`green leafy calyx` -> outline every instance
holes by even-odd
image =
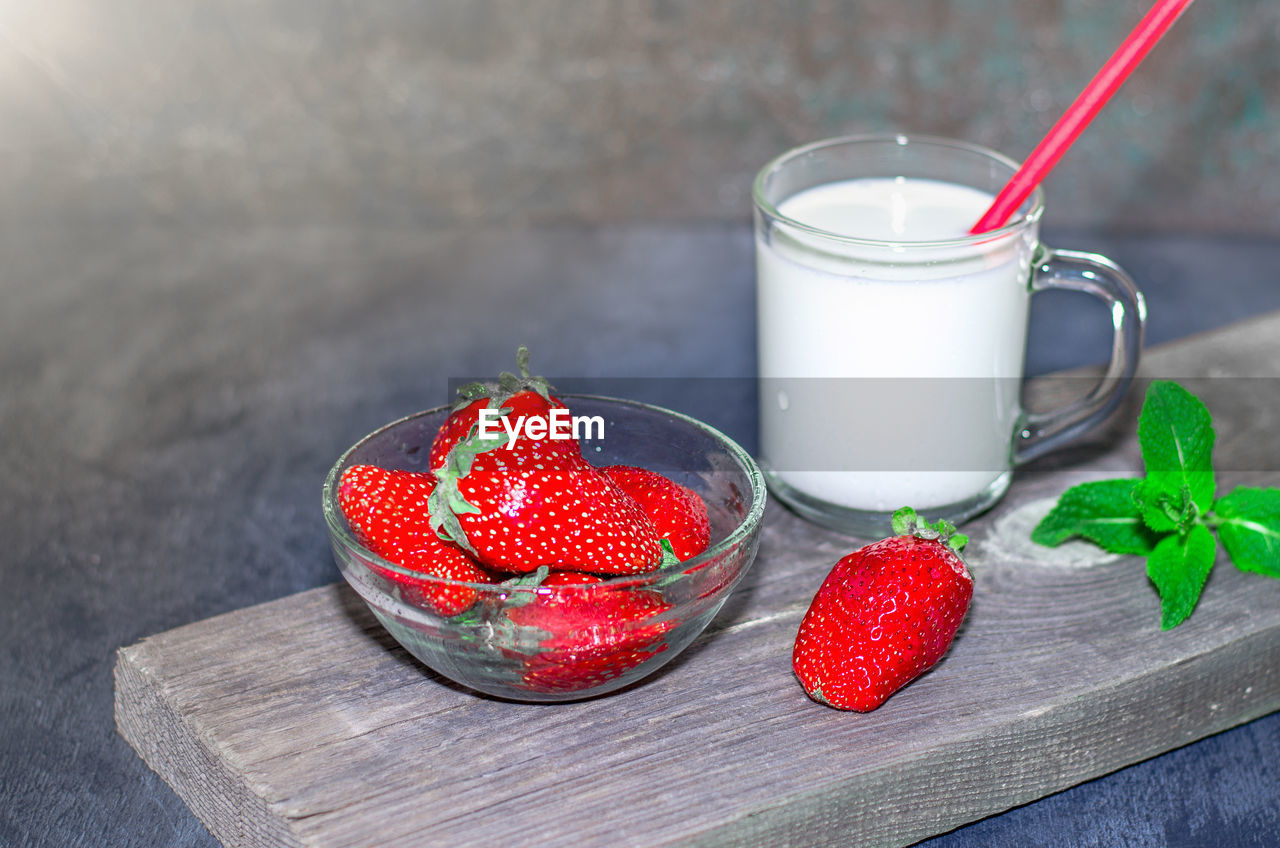
[[[480,513],[480,508],[465,499],[458,484],[469,474],[475,457],[503,446],[510,440],[506,433],[482,439],[474,424],[466,438],[459,441],[450,451],[441,467],[432,470],[438,483],[428,501],[430,525],[440,538],[458,545],[474,555],[476,550],[467,537],[457,516]],[[457,389],[458,400],[454,407],[455,412],[478,400],[487,400],[487,408],[496,409],[501,417],[513,411],[506,403],[511,397],[526,390],[535,392],[549,401],[552,387],[545,377],[531,375],[529,369],[530,354],[526,346],[522,345],[517,349],[516,360],[520,376],[503,371],[495,383],[472,382]]]
[[[457,389],[458,398],[454,405],[455,410],[461,409],[478,400],[487,399],[489,408],[499,408],[514,395],[524,391],[533,391],[549,402],[554,388],[545,377],[531,374],[529,370],[530,355],[527,347],[520,344],[516,354],[516,359],[519,375],[504,371],[500,373],[498,379],[493,382],[485,382],[477,381],[465,384]]]
[[[481,509],[467,500],[460,490],[460,482],[469,474],[476,456],[499,448],[507,443],[508,437],[504,432],[488,438],[481,437],[477,425],[473,425],[467,436],[454,445],[448,453],[442,466],[433,471],[437,483],[428,500],[429,525],[441,539],[456,544],[474,555],[476,550],[469,540],[459,520],[459,515],[480,513]]]
[[[902,507],[894,512],[892,518],[893,533],[898,536],[914,536],[928,540],[937,540],[959,554],[968,542],[968,536],[957,533],[956,525],[945,519],[941,519],[931,525],[911,507]]]

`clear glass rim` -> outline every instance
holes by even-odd
[[[669,409],[636,401],[594,395],[557,393],[555,397],[567,400],[584,400],[632,407],[668,416],[702,431],[724,446],[748,478],[752,497],[751,507],[732,532],[700,554],[687,560],[645,573],[626,575],[595,575],[603,578],[601,582],[565,584],[556,588],[612,589],[651,585],[659,581],[670,582],[698,569],[745,541],[762,519],[767,500],[767,489],[763,473],[754,459],[741,446],[717,429],[697,419]],[[323,484],[322,499],[323,512],[330,531],[345,547],[356,550],[373,565],[403,576],[436,585],[471,588],[483,593],[502,593],[537,592],[537,587],[503,585],[495,583],[479,583],[425,575],[405,568],[372,552],[356,539],[337,505],[337,484],[342,470],[351,454],[388,431],[417,419],[451,410],[453,405],[446,405],[410,414],[378,428],[360,439],[343,453],[330,469]]]
[[[996,151],[976,144],[938,136],[895,134],[863,134],[827,138],[788,150],[766,164],[756,175],[752,189],[753,203],[759,212],[771,219],[806,233],[843,244],[865,247],[900,250],[915,250],[937,248],[953,248],[980,245],[1018,233],[1040,220],[1044,210],[1044,196],[1042,188],[1037,185],[1030,198],[1030,206],[1025,214],[994,230],[952,239],[929,241],[894,241],[852,237],[809,225],[783,214],[765,196],[765,184],[771,176],[796,159],[814,152],[835,147],[880,144],[928,147],[977,154],[1010,169],[1010,175],[1018,169],[1019,163]]]

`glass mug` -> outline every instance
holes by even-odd
[[[1016,163],[993,151],[959,141],[899,135],[835,138],[791,150],[762,168],[754,183],[761,457],[771,492],[803,516],[821,525],[864,537],[888,533],[891,512],[910,505],[929,518],[960,522],[989,508],[1007,492],[1014,467],[1074,439],[1106,418],[1118,406],[1138,367],[1145,317],[1144,299],[1127,274],[1100,255],[1046,248],[1037,237],[1045,202],[1038,188],[1007,225],[980,235],[964,235],[1016,170]],[[1059,410],[1028,414],[1020,404],[1030,297],[1045,289],[1068,289],[1090,293],[1106,303],[1114,328],[1113,357],[1100,383],[1085,397]]]

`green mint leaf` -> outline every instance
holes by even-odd
[[[1169,381],[1153,381],[1148,389],[1138,424],[1138,437],[1146,470],[1146,482],[1139,496],[1145,505],[1143,515],[1156,523],[1151,529],[1163,527],[1170,510],[1181,516],[1185,511],[1183,487],[1199,514],[1207,513],[1213,504],[1215,489],[1211,457],[1215,437],[1210,413],[1196,397],[1176,383]],[[1189,527],[1189,523],[1178,521],[1177,526]]]
[[[1187,618],[1195,607],[1214,562],[1216,553],[1216,542],[1211,532],[1204,525],[1196,524],[1187,534],[1166,536],[1158,542],[1147,561],[1147,573],[1159,592],[1161,600],[1161,627],[1165,630],[1175,627]]]
[[[1133,499],[1133,492],[1142,481],[1135,479],[1115,479],[1086,483],[1071,487],[1032,532],[1031,539],[1042,546],[1054,547],[1073,537],[1083,537],[1114,553],[1146,555],[1154,550],[1157,538],[1144,524],[1139,507]]]
[[[1200,512],[1187,485],[1183,485],[1175,492],[1168,491],[1168,480],[1154,479],[1147,477],[1133,490],[1133,498],[1140,511],[1140,515],[1146,526],[1157,533],[1177,532],[1185,533],[1197,522]]]
[[[1239,487],[1220,499],[1213,505],[1219,537],[1234,564],[1240,569],[1280,578],[1280,489]]]

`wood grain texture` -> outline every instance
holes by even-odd
[[[757,563],[709,629],[688,650],[645,682],[598,700],[556,706],[515,704],[475,696],[433,675],[394,644],[350,590],[337,584],[178,628],[118,651],[115,711],[120,732],[226,845],[331,845],[794,845],[905,844],[1051,793],[1280,708],[1280,582],[1238,572],[1221,556],[1193,618],[1172,632],[1159,632],[1159,602],[1137,558],[1111,556],[1077,542],[1050,551],[1030,545],[1025,533],[1066,485],[1141,468],[1132,432],[1137,397],[1106,432],[1022,471],[1005,502],[968,528],[977,589],[971,613],[947,659],[871,715],[841,713],[808,700],[790,672],[790,647],[804,609],[832,563],[858,543],[814,528],[771,503]],[[1280,453],[1273,436],[1280,356],[1280,316],[1272,316],[1151,352],[1145,372],[1187,380],[1215,414],[1222,486],[1277,484]],[[1069,380],[1040,383],[1038,402],[1055,402],[1081,384]]]

